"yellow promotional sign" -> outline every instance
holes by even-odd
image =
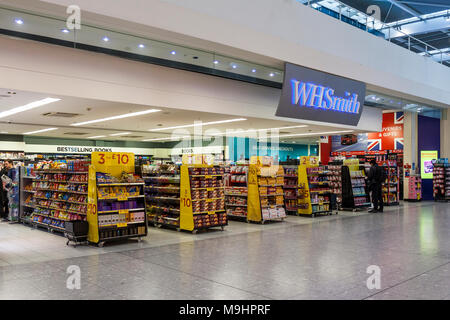
[[[432,160],[434,160],[438,159],[438,151],[434,150],[432,151],[421,151],[421,178],[424,179],[433,179],[433,164]]]
[[[134,158],[134,153],[106,152],[93,152],[91,158],[91,163],[95,168],[97,172],[108,173],[116,177],[120,177],[123,172],[134,172],[134,165],[135,167]]]
[[[88,180],[89,178],[88,189],[88,199],[87,216],[87,220],[89,224],[88,240],[93,243],[98,243],[99,241],[98,227],[97,208],[97,200],[96,177],[96,172],[94,167],[91,164],[89,167]]]

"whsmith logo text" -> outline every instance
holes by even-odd
[[[322,109],[348,113],[358,114],[360,109],[360,102],[358,102],[358,94],[345,92],[346,97],[340,97],[334,96],[335,91],[334,89],[311,83],[302,82],[295,80],[291,80],[292,90],[292,104],[302,106],[320,108]]]

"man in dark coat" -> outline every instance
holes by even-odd
[[[6,161],[1,169],[0,167],[0,218],[2,219],[6,219],[8,215],[8,206],[7,191],[4,189],[3,184],[1,177],[4,175],[8,175],[8,170],[6,167]]]
[[[369,210],[369,212],[383,212],[382,186],[384,174],[383,169],[378,165],[374,159],[370,160],[371,167],[368,176],[368,183],[369,189],[372,193],[371,199],[373,204],[373,209]]]

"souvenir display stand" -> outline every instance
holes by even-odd
[[[422,200],[422,189],[421,191],[422,182],[420,174],[415,174],[411,172],[411,165],[405,163],[404,168],[404,181],[403,186],[404,190],[403,195],[404,195],[403,200],[411,202],[420,201]]]
[[[142,237],[147,236],[147,217],[145,213],[146,203],[145,205],[144,182],[133,174],[135,169],[134,162],[135,156],[131,153],[93,152],[91,158],[91,165],[89,166],[88,187],[88,201],[87,220],[89,224],[88,241],[97,244],[101,247],[107,241],[131,238],[136,238],[140,241]]]
[[[284,193],[285,209],[286,213],[292,215],[298,215],[298,165],[284,165],[284,182],[283,189]]]
[[[228,167],[229,171],[225,180],[225,205],[228,218],[239,221],[247,221],[247,199],[248,191],[247,184],[248,176],[247,178],[249,168],[248,164],[237,164]]]
[[[448,163],[448,159],[437,159],[433,164],[433,190],[434,200],[437,201],[447,202],[450,198],[450,163]]]

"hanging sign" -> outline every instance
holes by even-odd
[[[292,64],[286,63],[282,93],[276,114],[276,116],[317,121],[331,123],[335,123],[356,126],[360,119],[363,107],[365,97],[366,87],[365,83],[337,76]]]

